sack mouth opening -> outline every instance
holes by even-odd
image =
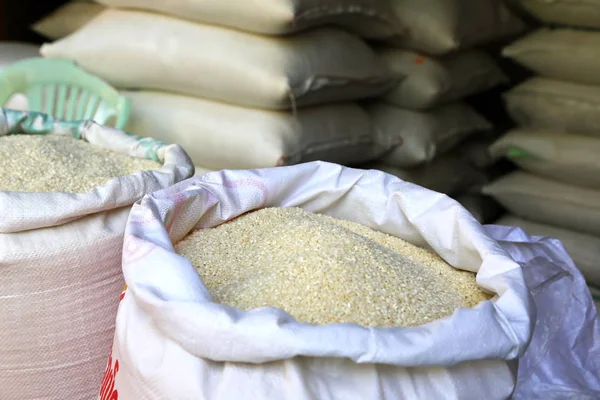
[[[462,207],[446,196],[420,188],[379,171],[356,170],[318,161],[295,166],[246,171],[218,171],[193,178],[172,188],[153,193],[134,205],[126,230],[123,261],[125,278],[136,303],[145,310],[165,334],[196,356],[220,362],[261,363],[300,356],[349,358],[358,363],[373,363],[403,366],[449,365],[486,358],[505,360],[514,359],[525,351],[534,323],[527,315],[534,306],[525,287],[521,269]],[[478,270],[478,285],[500,295],[492,301],[485,301],[471,309],[457,309],[451,316],[417,327],[376,328],[349,324],[315,325],[300,323],[282,310],[265,308],[244,311],[214,302],[196,270],[186,258],[175,253],[173,245],[195,229],[208,229],[260,208],[277,206],[294,207],[360,223],[421,246],[429,246],[454,266],[463,262],[462,269]],[[481,341],[482,329],[498,339],[497,346],[469,354],[434,354],[431,346],[444,335],[451,338],[456,329],[475,342]],[[455,224],[455,234],[463,232],[460,242],[437,243],[444,228],[436,228],[433,215],[443,215]],[[216,348],[200,339],[204,337],[227,337],[229,342],[244,343],[243,350]],[[375,188],[382,191],[375,215],[357,214]],[[432,215],[415,212],[402,206],[420,192],[420,203],[428,205]],[[404,228],[391,224],[384,210],[406,223]],[[340,338],[355,345],[331,349],[326,343],[338,343]],[[299,184],[293,191],[280,185],[284,177]],[[336,181],[340,185],[326,193],[314,189],[321,184],[326,187]],[[335,208],[342,197],[354,204],[353,208]],[[472,330],[461,327],[465,317],[477,322]],[[464,249],[453,248],[461,242]],[[518,311],[505,309],[516,306]],[[306,191],[310,185],[314,193]]]

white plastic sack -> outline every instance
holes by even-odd
[[[0,41],[0,70],[14,63],[23,59],[37,57],[39,56],[40,47],[39,46],[27,43],[3,41]]]
[[[366,37],[373,38],[390,37],[398,28],[398,22],[391,13],[387,0],[299,0],[247,1],[229,0],[206,1],[172,0],[167,2],[162,0],[99,0],[99,2],[112,7],[142,9],[206,23],[268,35],[285,35],[325,25],[338,25]]]
[[[492,145],[490,150],[494,157],[506,157],[528,172],[572,185],[600,189],[600,138],[543,131],[537,131],[520,129],[511,131]]]
[[[600,322],[583,278],[567,254],[563,245],[556,239],[528,236],[521,229],[487,225],[484,229],[498,241],[514,260],[522,264],[525,279],[534,299],[537,311],[536,325],[531,343],[519,365],[517,385],[512,400],[595,400],[600,398]]]
[[[367,107],[367,112],[371,115],[379,139],[383,148],[393,148],[380,159],[380,163],[398,168],[409,168],[421,165],[450,150],[461,141],[472,134],[491,129],[491,124],[467,105],[460,103],[445,105],[430,111],[422,112],[403,109],[384,102],[376,102]]]
[[[600,316],[600,289],[597,288],[599,287],[592,286],[588,286],[589,289],[595,304],[597,310]]]
[[[183,146],[196,164],[216,169],[239,169],[260,168],[294,164],[308,161],[321,160],[346,164],[364,162],[374,159],[388,149],[381,147],[378,143],[371,120],[366,112],[356,104],[349,103],[301,108],[296,112],[267,110],[242,107],[190,97],[158,92],[141,91],[121,93],[131,100],[131,116],[126,130],[138,135],[151,137],[170,143],[177,143]]]
[[[411,51],[392,48],[383,48],[378,51],[390,70],[401,77],[397,86],[384,97],[386,101],[403,108],[418,110],[427,109],[464,98],[488,90],[508,80],[502,71],[496,64],[492,57],[481,51],[468,51],[445,57],[441,59],[430,57]]]
[[[453,153],[443,155],[437,158],[430,163],[416,168],[404,169],[392,167],[375,162],[363,167],[380,170],[406,181],[413,183],[431,190],[451,195],[461,192],[475,186],[483,185],[487,180],[485,174],[471,165],[457,153]]]
[[[0,359],[0,400],[90,400],[97,394],[113,336],[118,296],[124,284],[121,269],[122,244],[126,221],[132,204],[148,193],[166,187],[193,175],[193,166],[183,150],[177,145],[166,146],[151,139],[142,139],[91,123],[59,125],[49,118],[23,113],[6,111],[0,114],[0,135],[23,131],[32,134],[76,134],[90,143],[133,156],[151,158],[164,164],[158,171],[139,171],[133,175],[115,178],[87,193],[24,193],[0,191]]]
[[[484,193],[493,197],[512,213],[522,218],[536,222],[590,234],[600,237],[600,191],[577,187],[557,182],[519,171],[507,175],[484,187]]]
[[[277,38],[261,36],[215,26],[199,24],[158,14],[128,10],[107,9],[74,34],[56,42],[42,46],[41,52],[46,57],[73,59],[88,71],[123,89],[157,89],[223,101],[231,104],[280,109],[381,95],[392,86],[393,81],[383,63],[369,46],[357,37],[340,29],[328,28],[305,32],[289,38]]]
[[[600,114],[598,110],[600,106],[600,90],[595,86],[559,81],[536,77],[528,80],[505,94],[505,99],[507,110],[512,118],[522,127],[534,129],[585,135],[600,136]]]
[[[361,399],[507,399],[513,391],[515,361],[527,348],[535,314],[521,269],[464,209],[451,199],[380,172],[350,169],[327,163],[317,162],[295,166],[251,171],[220,171],[196,177],[169,189],[148,196],[132,209],[124,242],[123,271],[128,288],[120,305],[113,351],[107,367],[101,399],[118,392],[119,400],[176,399],[240,399],[250,395],[254,399]],[[209,228],[252,210],[270,206],[301,207],[307,210],[357,222],[423,246],[429,246],[454,266],[478,273],[478,284],[498,294],[492,301],[483,302],[473,309],[459,309],[451,316],[420,327],[406,328],[367,328],[351,324],[319,326],[299,323],[283,311],[271,308],[243,311],[213,303],[198,274],[188,260],[174,253],[173,245],[194,229]]]
[[[43,36],[52,40],[56,40],[64,37],[76,31],[85,25],[96,16],[103,11],[106,7],[91,1],[70,1],[61,6],[32,25],[31,29],[35,32]]]
[[[541,29],[518,40],[503,50],[503,55],[513,59],[544,77],[566,81],[589,84],[600,84],[600,75],[598,71],[600,67],[600,32],[568,29]]]
[[[461,49],[469,48],[481,44],[521,33],[526,29],[525,24],[511,13],[502,0],[387,0],[391,2],[394,13],[400,22],[400,28],[404,29],[398,36],[390,40],[390,43],[406,48],[424,52],[429,54],[438,55]]]
[[[499,225],[519,227],[531,235],[557,238],[563,243],[570,256],[585,277],[589,284],[600,286],[600,237],[596,237],[569,230],[528,221],[512,215],[507,215],[494,223]]]
[[[596,28],[600,28],[600,3],[594,0],[519,0],[524,9],[542,21],[548,23],[553,23],[567,25],[577,27]]]

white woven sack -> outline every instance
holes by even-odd
[[[364,168],[370,168],[383,171],[404,180],[432,190],[446,194],[451,195],[461,192],[471,187],[482,185],[487,181],[485,174],[471,165],[457,153],[449,153],[441,156],[435,159],[430,163],[416,168],[406,169],[397,168],[377,163],[367,164]]]
[[[375,158],[388,149],[379,146],[370,117],[361,107],[352,103],[316,106],[299,109],[296,114],[286,111],[276,111],[241,107],[190,97],[158,92],[140,91],[121,93],[131,100],[131,115],[127,130],[138,135],[151,137],[170,143],[178,143],[184,147],[195,164],[217,169],[245,169],[271,167],[317,160],[336,162],[342,164],[365,162]]]
[[[131,205],[149,192],[167,187],[193,175],[193,166],[183,150],[177,145],[166,146],[150,139],[140,139],[89,122],[77,127],[72,124],[62,127],[40,117],[2,113],[0,117],[0,136],[27,124],[28,132],[70,135],[75,132],[90,143],[133,156],[154,158],[164,164],[158,171],[140,171],[133,175],[115,178],[87,193],[23,193],[0,191],[0,382],[0,400],[91,400],[97,395],[113,336],[118,297],[124,284],[121,269],[122,239]]]
[[[521,126],[535,130],[545,130],[575,134],[590,135],[600,137],[600,91],[598,87],[581,84],[559,81],[536,77],[528,80],[510,91],[504,95],[508,113]]]
[[[513,214],[527,220],[598,236],[600,237],[600,191],[577,187],[557,182],[519,171],[510,174],[484,187],[484,193],[493,197]]]
[[[398,28],[398,22],[391,12],[387,0],[276,0],[267,2],[252,0],[239,1],[235,0],[201,1],[177,0],[164,1],[160,0],[99,0],[99,2],[112,7],[142,9],[205,23],[223,26],[261,34],[274,35],[285,35],[325,25],[338,25],[369,38],[390,37]]]
[[[380,95],[394,84],[386,68],[369,46],[356,36],[336,28],[324,28],[283,39],[255,35],[219,27],[199,24],[153,13],[126,10],[108,9],[75,33],[57,42],[42,46],[41,52],[44,56],[74,59],[80,66],[122,89],[158,89],[223,101],[227,103],[279,109]]]
[[[594,301],[599,317],[600,317],[600,290],[598,287],[590,286],[589,285],[589,289]]]
[[[600,2],[593,0],[518,0],[524,9],[542,21],[548,23],[553,23],[567,25],[577,27],[596,28],[600,28]]]
[[[54,11],[40,19],[31,26],[32,31],[52,40],[56,40],[64,37],[78,30],[103,11],[107,7],[90,1],[70,1],[60,7]]]
[[[390,48],[379,49],[379,54],[387,64],[390,70],[402,77],[397,86],[383,98],[389,102],[403,108],[418,110],[429,109],[436,106],[458,100],[487,90],[506,82],[507,78],[496,64],[492,57],[481,51],[466,51],[440,59],[426,56],[412,51]]]
[[[439,55],[466,48],[514,35],[522,33],[526,28],[525,24],[510,12],[502,0],[387,0],[391,2],[394,13],[400,22],[400,28],[404,28],[401,34],[389,41],[395,45],[435,55]]]
[[[513,59],[544,77],[565,81],[589,84],[600,84],[600,75],[598,71],[600,67],[600,32],[568,29],[541,29],[517,41],[503,50],[503,55]]]
[[[526,231],[529,235],[552,237],[560,240],[564,245],[576,265],[582,272],[589,284],[600,286],[600,246],[600,237],[596,237],[580,233],[574,231],[528,221],[512,215],[507,215],[494,223],[498,225],[513,226],[519,227]]]
[[[543,131],[535,131],[521,129],[510,132],[492,145],[490,150],[494,157],[507,157],[526,171],[558,181],[578,186],[600,189],[600,138]]]
[[[371,104],[367,109],[373,120],[380,141],[383,147],[393,148],[380,159],[381,164],[399,168],[409,168],[421,165],[450,150],[461,141],[472,134],[490,129],[492,125],[467,105],[460,103],[445,105],[431,111],[425,112],[413,111],[400,108],[384,102],[379,102]]]
[[[113,352],[108,364],[100,399],[110,399],[115,392],[120,400],[199,399],[225,400],[246,398],[287,400],[380,399],[507,399],[514,388],[514,360],[523,354],[531,337],[535,313],[521,269],[463,208],[447,197],[379,172],[350,169],[329,163],[315,162],[296,166],[250,171],[220,171],[193,178],[177,186],[148,196],[132,209],[124,241],[123,270],[128,288],[119,307]],[[452,265],[478,273],[477,283],[498,295],[472,309],[459,309],[451,316],[417,328],[368,328],[348,323],[322,326],[299,323],[280,309],[266,308],[244,311],[214,303],[190,262],[174,253],[173,245],[193,229],[209,228],[256,209],[269,206],[301,207],[307,210],[357,222],[423,246],[430,246]]]
[[[40,47],[39,46],[27,43],[4,41],[0,41],[0,70],[14,63],[23,59],[37,57],[39,56]]]
[[[597,400],[600,396],[600,322],[584,279],[559,240],[550,238],[530,237],[519,228],[488,225],[483,228],[498,241],[514,260],[522,265],[526,282],[532,293],[536,307],[536,325],[533,337],[525,356],[520,360],[516,388],[511,400]]]

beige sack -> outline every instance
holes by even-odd
[[[600,32],[565,29],[541,29],[517,41],[503,50],[503,55],[513,59],[544,77],[565,81],[590,84],[600,84],[600,42]]]
[[[333,28],[312,31],[284,39],[260,36],[208,25],[203,25],[157,14],[124,10],[106,10],[77,32],[55,43],[43,45],[41,51],[44,56],[74,59],[84,68],[118,87],[126,89],[155,89],[176,92],[243,105],[278,109],[374,96],[382,93],[393,85],[385,66],[368,45],[352,34]]]
[[[445,105],[428,112],[420,112],[407,110],[382,102],[371,104],[367,109],[372,118],[383,148],[393,148],[380,159],[380,163],[399,168],[411,168],[428,162],[451,149],[457,144],[471,134],[490,129],[492,125],[470,107],[460,103]]]
[[[390,0],[392,5],[394,13],[400,22],[400,27],[405,30],[389,42],[402,47],[437,55],[448,53],[455,50],[468,48],[494,40],[522,33],[526,28],[525,24],[512,14],[505,5],[503,0]]]
[[[417,110],[422,110],[461,99],[482,92],[507,81],[506,77],[496,64],[492,57],[481,51],[469,51],[439,59],[426,56],[410,51],[390,48],[380,49],[379,53],[390,69],[402,78],[396,87],[383,98],[388,101],[400,107]]]
[[[0,400],[92,400],[97,396],[113,338],[118,299],[124,284],[121,269],[121,258],[124,230],[131,205],[146,194],[171,185],[192,176],[193,166],[184,151],[178,145],[165,146],[153,140],[136,138],[92,123],[85,123],[75,129],[90,143],[133,156],[155,158],[164,164],[158,171],[141,171],[129,176],[115,178],[87,193],[23,193],[0,191],[0,361]],[[34,127],[32,133],[70,134],[73,128],[54,125],[51,121],[14,113],[0,113],[0,135],[19,130],[21,124],[26,128]]]
[[[542,178],[523,172],[514,172],[484,187],[484,193],[493,197],[512,213],[522,218],[537,222],[593,235],[600,236],[600,191],[576,187]]]
[[[540,78],[532,78],[505,94],[505,100],[508,112],[515,121],[521,126],[537,130],[547,130],[577,134],[600,136],[600,87],[572,83]]]
[[[215,169],[211,168],[203,167],[205,166],[200,166],[196,165],[195,168],[195,172],[194,176],[197,176],[202,175],[206,173],[215,171]]]
[[[520,0],[521,5],[531,14],[544,22],[568,25],[577,27],[600,28],[600,2],[592,0]]]
[[[74,32],[82,27],[105,9],[104,6],[93,2],[83,1],[70,1],[58,8],[58,9],[47,15],[32,25],[31,29],[42,36],[54,40],[62,38]]]
[[[600,189],[600,138],[542,131],[533,131],[523,129],[510,132],[491,146],[490,151],[494,157],[507,157],[526,171],[558,181],[578,186]]]
[[[362,168],[376,169],[398,177],[403,180],[410,182],[435,191],[450,195],[463,191],[471,187],[484,184],[486,181],[486,175],[472,166],[457,154],[446,154],[434,160],[429,164],[417,168],[409,169],[396,168],[377,163],[367,164]]]
[[[495,222],[498,225],[521,227],[528,235],[553,237],[560,240],[563,244],[576,265],[582,272],[589,284],[600,286],[600,238],[565,229],[557,228],[552,226],[531,222],[514,216],[508,215]]]
[[[240,169],[263,168],[320,160],[344,164],[370,161],[389,149],[378,146],[371,120],[363,109],[352,103],[317,106],[298,109],[296,118],[291,112],[256,109],[236,106],[190,97],[158,92],[122,92],[132,102],[132,111],[127,130],[141,136],[150,136],[166,142],[181,144],[196,164],[216,169]]]
[[[338,25],[367,37],[374,38],[391,36],[398,28],[398,22],[390,11],[387,0],[272,0],[267,2],[254,0],[224,0],[202,1],[178,0],[99,0],[99,2],[112,7],[142,9],[205,23],[223,26],[261,34],[276,35],[288,34],[329,24]]]

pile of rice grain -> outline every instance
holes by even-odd
[[[0,190],[5,191],[32,192],[57,192],[80,193],[87,192],[98,186],[105,184],[112,178],[129,175],[141,170],[152,170],[160,168],[160,164],[153,161],[137,158],[107,150],[101,147],[92,145],[82,140],[78,140],[68,136],[48,135],[10,135],[0,137]]]
[[[301,322],[318,324],[339,323],[355,323],[366,326],[386,327],[393,326],[416,326],[450,315],[459,307],[472,307],[490,297],[476,285],[475,274],[455,269],[435,254],[392,236],[378,232],[358,224],[304,211],[297,208],[266,208],[246,215],[218,227],[194,232],[176,245],[176,251],[189,259],[197,269],[215,302],[246,310],[264,306],[276,307],[284,310]]]

